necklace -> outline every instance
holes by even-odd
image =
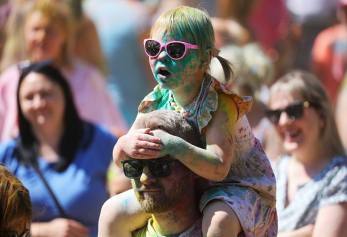
[[[187,117],[194,115],[197,105],[202,93],[203,89],[204,82],[205,78],[204,78],[202,82],[200,90],[198,95],[195,99],[194,101],[194,105],[193,109],[187,110],[186,110],[175,102],[174,99],[171,89],[169,92],[169,101],[171,108],[181,114]]]

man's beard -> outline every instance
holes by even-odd
[[[155,199],[151,196],[145,195],[147,196],[141,195],[139,195],[138,201],[139,201],[141,208],[144,212],[154,214],[162,213],[172,209],[172,202],[167,201],[167,198],[165,194],[163,193],[162,192],[160,199]]]
[[[136,193],[137,198],[143,211],[147,213],[156,214],[165,212],[172,209],[172,208],[178,204],[181,199],[181,196],[177,196],[173,197],[173,196],[169,197],[165,194],[163,189],[161,189],[161,192],[154,195],[145,194],[142,192]]]
[[[167,195],[164,190],[158,183],[154,183],[146,185],[142,184],[135,194],[140,205],[143,211],[147,213],[156,214],[163,213],[168,211],[172,209],[176,206],[182,201],[189,189],[194,189],[194,185],[189,182],[180,182],[175,185],[171,186],[171,190],[167,190]],[[146,194],[140,190],[145,189],[158,189],[162,191],[154,195]],[[188,181],[190,178],[190,173],[187,173],[183,179]]]

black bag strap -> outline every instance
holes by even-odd
[[[34,150],[31,150],[32,156],[32,158],[26,157],[24,158],[25,164],[27,164],[31,165],[38,174],[52,197],[55,204],[58,209],[61,218],[68,218],[66,214],[59,203],[57,199],[46,180],[43,175],[39,167],[38,161],[37,161],[36,157]],[[20,139],[19,137],[14,140],[16,140],[17,148],[14,152],[18,152],[18,147],[22,146],[21,145]]]
[[[67,218],[67,216],[62,208],[54,194],[46,180],[43,176],[41,171],[39,167],[37,162],[30,162],[30,163],[35,170],[39,175],[46,187],[54,201],[57,208],[58,208],[60,215],[60,217],[65,218]]]

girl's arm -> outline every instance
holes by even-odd
[[[179,160],[190,169],[201,177],[214,181],[222,181],[227,175],[230,169],[234,152],[234,130],[238,115],[236,104],[228,95],[222,93],[218,95],[218,110],[212,113],[212,118],[206,128],[206,150],[192,145],[180,138],[164,132],[157,137],[148,135],[150,129],[143,129],[135,130],[131,128],[127,135],[121,137],[115,146],[113,153],[114,160],[119,167],[121,167],[121,161],[129,156],[133,158],[141,159],[149,159],[168,155]],[[158,143],[162,142],[163,146]]]
[[[218,109],[214,112],[211,120],[206,128],[206,142],[207,146],[205,150],[192,145],[178,137],[163,133],[163,136],[159,135],[164,145],[161,156],[168,155],[177,159],[198,175],[209,180],[216,181],[222,181],[227,175],[230,169],[234,152],[234,130],[238,114],[235,102],[227,94],[218,94]]]

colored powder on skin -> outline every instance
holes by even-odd
[[[131,197],[127,197],[123,199],[121,203],[121,206],[123,210],[126,210],[128,207],[130,203],[131,199]]]

